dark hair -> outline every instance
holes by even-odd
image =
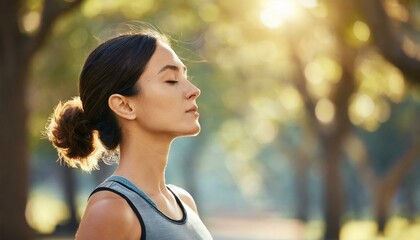
[[[59,103],[50,118],[46,131],[47,136],[57,150],[60,157],[69,165],[73,167],[80,167],[85,170],[89,171],[97,167],[100,155],[106,152],[116,151],[121,139],[121,131],[117,119],[108,105],[108,99],[113,94],[120,94],[126,96],[135,96],[141,91],[136,87],[136,83],[156,49],[157,41],[168,42],[167,38],[156,32],[148,30],[147,32],[118,36],[101,44],[91,52],[86,61],[79,79],[79,93],[80,97],[76,97],[64,103]]]

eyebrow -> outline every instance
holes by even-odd
[[[164,71],[170,69],[168,70],[180,71],[180,68],[178,66],[172,65],[165,65],[164,67],[159,70],[158,74]],[[185,74],[186,71],[187,73],[187,68],[184,66],[182,66]]]

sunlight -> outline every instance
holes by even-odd
[[[300,14],[299,7],[294,0],[267,0],[264,8],[260,14],[260,20],[266,27],[271,28],[277,28],[283,25],[287,21],[297,17]]]
[[[353,26],[353,32],[356,38],[361,41],[364,42],[368,41],[370,37],[370,30],[367,24],[361,21],[356,21]]]
[[[340,239],[345,240],[352,240],[356,239],[361,240],[365,240],[374,239],[377,231],[377,226],[375,222],[371,221],[350,221],[345,223],[340,232]]]
[[[375,110],[375,105],[371,97],[366,94],[360,94],[354,96],[349,107],[349,113],[350,119],[353,124],[358,125],[360,124],[373,114],[374,108]]]
[[[311,9],[315,9],[318,5],[318,0],[266,0],[265,5],[263,9],[260,14],[260,20],[263,24],[265,26],[269,28],[278,28],[285,24],[288,21],[293,20],[303,15],[302,8]]]
[[[417,44],[412,40],[406,36],[405,35],[402,39],[402,47],[404,52],[409,56],[413,58],[416,58],[419,53],[419,50]]]
[[[377,103],[378,105],[377,107],[378,111],[377,115],[378,119],[380,122],[384,122],[388,120],[391,114],[391,110],[388,102],[383,100]]]
[[[277,97],[276,101],[279,102],[284,110],[282,114],[278,116],[279,120],[284,122],[298,119],[302,116],[303,112],[303,102],[301,96],[298,91],[294,88],[290,86],[285,86],[280,89],[277,90],[278,97]]]
[[[69,218],[69,212],[66,204],[62,201],[53,197],[47,195],[41,192],[36,191],[31,194],[29,199],[26,211],[26,216],[27,220],[31,227],[35,229],[41,233],[49,233],[53,232],[57,224]]]
[[[334,118],[335,114],[335,108],[333,104],[329,99],[325,98],[323,98],[318,101],[315,108],[315,114],[317,118],[320,122],[324,124],[328,124],[332,122]]]
[[[250,123],[247,125],[250,126],[250,132],[255,139],[259,144],[268,144],[275,140],[277,136],[278,132],[278,126],[273,123],[273,122],[268,120],[268,119],[257,118],[253,117],[255,118],[251,118]]]
[[[388,15],[394,19],[399,20],[397,21],[405,22],[409,21],[410,15],[409,11],[397,0],[387,0],[385,1],[384,2],[384,6],[386,11]]]
[[[298,0],[299,4],[306,8],[314,8],[318,6],[318,1],[316,0]]]
[[[357,97],[354,103],[355,110],[359,116],[363,119],[365,119],[371,116],[373,113],[375,106],[375,105],[371,97],[366,94],[362,94]]]
[[[279,109],[279,104],[271,99],[267,98],[260,98],[256,99],[252,99],[251,104],[254,114],[247,116],[245,123],[246,128],[256,141],[261,144],[267,144],[273,141],[277,135],[278,130],[276,125],[273,120],[278,117],[279,113],[277,109]]]
[[[393,102],[400,102],[403,98],[405,94],[406,90],[406,86],[404,80],[404,78],[400,71],[394,68],[392,68],[388,75],[387,84],[388,85],[386,91],[387,94]]]
[[[377,223],[373,221],[365,220],[367,221],[350,221],[345,223],[341,230],[340,235],[340,239],[345,240],[352,240],[356,239],[360,240],[383,239],[396,239],[413,240],[417,240],[420,232],[420,224],[417,222],[411,223],[406,219],[398,217],[393,217],[387,222],[386,226],[384,236],[379,236],[377,233]]]
[[[40,13],[36,11],[32,11],[30,12],[25,14],[22,19],[22,23],[23,31],[26,33],[32,33],[36,31],[39,27],[40,26],[41,18]]]
[[[316,62],[311,62],[306,65],[304,70],[304,74],[308,82],[313,85],[318,85],[322,83],[323,79],[324,69],[323,70],[321,65]]]
[[[351,122],[356,125],[361,126],[369,131],[374,131],[379,127],[380,123],[385,121],[389,118],[390,114],[390,109],[386,101],[382,101],[380,98],[375,100],[370,96],[364,93],[354,95],[352,98],[348,111]]]

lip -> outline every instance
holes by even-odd
[[[195,105],[193,106],[186,111],[187,112],[197,112],[198,107],[199,106]]]
[[[198,106],[196,105],[193,106],[186,111],[186,113],[192,113],[196,115],[199,115],[198,111],[196,110],[198,110]]]

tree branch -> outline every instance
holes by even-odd
[[[369,163],[369,159],[368,152],[365,145],[362,140],[358,136],[353,133],[351,133],[347,139],[344,145],[344,152],[348,155],[350,160],[354,165],[358,174],[360,179],[371,189],[374,190],[377,185],[378,185],[379,181],[378,177],[374,174],[373,167]]]
[[[45,0],[43,9],[41,13],[41,21],[39,29],[36,35],[27,38],[24,46],[27,46],[28,53],[32,54],[42,47],[44,43],[46,38],[50,32],[53,26],[59,18],[63,16],[69,12],[82,4],[85,0],[74,0],[70,2],[66,2],[57,0]]]
[[[316,104],[313,99],[311,99],[310,95],[307,89],[306,78],[303,73],[304,71],[304,64],[298,55],[297,51],[295,49],[299,49],[296,44],[296,39],[292,38],[287,38],[290,48],[295,50],[291,50],[291,60],[294,66],[297,68],[295,72],[295,78],[291,82],[299,93],[303,101],[304,106],[309,118],[308,125],[310,131],[315,133],[317,136],[320,135],[320,126],[318,121],[315,115],[315,106]]]
[[[387,191],[388,189],[390,195],[394,195],[404,176],[413,166],[416,162],[420,153],[420,142],[415,142],[407,151],[389,172],[384,180],[384,185],[387,186]]]
[[[365,19],[371,30],[374,42],[382,54],[388,61],[401,70],[401,71],[405,76],[408,81],[414,84],[420,85],[420,60],[409,56],[404,51],[402,47],[402,40],[396,32],[392,25],[391,20],[387,14],[386,14],[384,6],[381,0],[357,0],[358,4],[363,14]]]

